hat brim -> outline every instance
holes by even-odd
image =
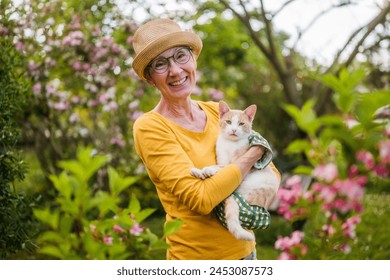
[[[202,42],[198,35],[192,32],[186,31],[181,31],[179,32],[171,33],[159,38],[148,45],[134,58],[132,65],[133,68],[140,78],[146,81],[146,77],[144,75],[144,71],[147,65],[156,57],[163,52],[173,47],[180,46],[189,46],[192,50],[195,60],[199,55],[202,48]]]

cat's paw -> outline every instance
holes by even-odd
[[[202,171],[204,175],[204,176],[209,177],[210,177],[217,173],[221,168],[221,166],[215,165],[213,166],[208,166],[202,169]]]
[[[238,233],[237,232],[234,234],[237,239],[242,240],[249,241],[253,241],[255,240],[255,236],[254,234],[247,231],[242,231]]]
[[[201,170],[197,168],[193,168],[190,170],[190,174],[195,177],[197,178],[204,179],[207,177],[203,174],[202,170]]]

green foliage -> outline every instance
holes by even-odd
[[[378,141],[383,138],[383,132],[386,122],[376,120],[375,112],[382,107],[389,104],[389,91],[385,90],[370,92],[359,92],[355,89],[359,84],[364,75],[364,71],[360,69],[350,74],[345,70],[341,71],[339,78],[329,73],[320,79],[334,90],[333,99],[341,114],[317,116],[314,110],[315,101],[311,99],[304,104],[301,109],[293,105],[286,104],[282,106],[288,114],[294,119],[298,127],[308,135],[310,139],[299,139],[292,142],[286,149],[286,153],[304,153],[308,161],[314,166],[324,162],[330,157],[329,148],[342,149],[342,153],[338,153],[339,156],[336,161],[340,164],[351,165],[355,160],[355,152],[361,150],[367,150],[372,151],[376,150]]]
[[[0,40],[0,146],[0,250],[0,258],[5,258],[14,253],[28,246],[30,237],[33,232],[33,221],[30,216],[31,212],[29,205],[29,199],[22,194],[16,194],[12,188],[14,181],[24,180],[25,170],[25,164],[16,146],[20,137],[20,129],[18,121],[25,104],[27,94],[28,84],[23,75],[24,61],[21,56],[16,50],[11,39],[6,36],[1,35]],[[10,1],[2,1],[0,5],[0,26],[7,26],[10,21],[6,12],[11,6]]]
[[[92,148],[78,148],[76,160],[60,161],[59,166],[64,170],[58,175],[51,175],[50,178],[59,194],[54,202],[42,209],[34,209],[34,216],[48,228],[40,234],[37,241],[40,248],[37,252],[58,259],[149,259],[153,250],[160,250],[168,248],[165,241],[153,234],[151,230],[140,225],[146,219],[156,210],[149,208],[143,209],[138,199],[133,194],[129,200],[123,194],[139,179],[134,176],[122,177],[113,167],[108,167],[108,190],[94,188],[90,183],[96,172],[102,171],[108,160],[106,156],[94,155]],[[177,221],[167,223],[164,233],[165,237],[177,231],[180,227],[181,223]]]

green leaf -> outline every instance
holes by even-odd
[[[296,140],[294,141],[288,145],[288,146],[285,150],[286,153],[291,154],[302,153],[310,149],[311,149],[311,145],[308,140]]]
[[[67,241],[68,240],[65,240],[63,236],[59,233],[51,231],[48,231],[44,232],[39,236],[38,241],[41,243],[48,242],[54,244],[52,243],[56,243],[60,244]]]
[[[133,184],[138,180],[138,177],[133,176],[131,177],[120,177],[118,173],[114,168],[110,167],[108,168],[109,180],[109,187],[113,195],[117,195]]]
[[[90,200],[89,201],[87,205],[87,209],[91,209],[94,207],[98,207],[100,217],[102,217],[106,215],[110,210],[114,213],[118,212],[118,208],[117,203],[119,203],[119,198],[110,196],[107,192],[102,191],[98,191],[95,196],[95,197]]]
[[[143,209],[143,210],[137,213],[134,213],[135,218],[138,223],[140,223],[148,217],[153,213],[157,210],[156,209],[146,208],[148,209]]]
[[[327,74],[320,78],[321,81],[335,91],[332,97],[335,103],[339,110],[345,114],[347,114],[354,110],[354,108],[359,97],[359,93],[355,93],[354,89],[362,80],[365,75],[365,70],[359,69],[350,73],[344,68],[340,71],[339,78],[332,74]]]
[[[382,90],[380,91],[376,91],[371,93],[361,94],[358,104],[356,107],[356,115],[358,120],[365,126],[369,126],[372,121],[374,120],[377,110],[385,106],[390,104],[390,90]]]
[[[69,176],[64,172],[61,172],[60,176],[50,175],[49,178],[53,183],[54,186],[59,192],[61,194],[67,199],[71,199],[70,198],[72,194],[73,188],[71,184]]]
[[[141,206],[138,200],[135,195],[136,194],[132,194],[131,197],[129,205],[129,207],[128,207],[130,212],[134,214],[139,212],[141,208]]]
[[[164,226],[164,237],[166,237],[179,231],[181,226],[185,223],[184,222],[178,219],[174,219],[176,220],[167,221]]]
[[[77,161],[74,160],[60,161],[58,165],[65,170],[70,173],[74,175],[83,182],[87,182],[96,171],[106,164],[108,160],[107,156],[99,155],[92,156],[92,148],[79,147],[77,154]]]
[[[46,246],[45,246],[38,250],[38,252],[42,254],[52,256],[61,259],[66,259],[65,255],[64,255],[58,247],[50,245]]]
[[[312,175],[310,174],[312,174],[313,168],[308,166],[301,165],[301,166],[296,167],[293,171],[294,174]]]
[[[155,234],[150,231],[150,229],[146,229],[146,231],[149,241],[149,245],[150,249],[155,250],[165,249],[169,248],[169,246],[165,241],[158,238]]]
[[[285,111],[294,119],[298,127],[302,130],[306,132],[313,138],[317,130],[321,127],[321,123],[318,118],[313,108],[314,108],[315,100],[311,99],[307,100],[300,111],[297,106],[286,104],[282,106]]]
[[[48,225],[53,229],[58,229],[59,221],[59,212],[57,211],[50,211],[50,209],[48,208],[46,209],[33,209],[34,216],[39,220],[44,223]]]

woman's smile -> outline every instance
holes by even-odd
[[[183,84],[187,79],[187,76],[183,78],[177,81],[175,81],[168,84],[171,86],[179,86]]]

